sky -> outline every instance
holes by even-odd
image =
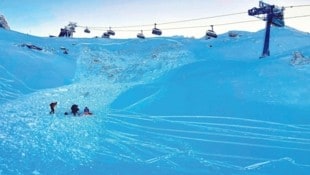
[[[12,30],[37,36],[41,36],[58,35],[61,28],[65,26],[70,22],[76,22],[79,26],[74,34],[74,37],[89,37],[100,36],[110,27],[114,28],[116,34],[113,38],[134,38],[141,29],[146,37],[152,36],[151,31],[155,22],[163,32],[163,36],[173,36],[180,35],[188,37],[201,37],[205,35],[206,30],[210,29],[209,25],[214,25],[214,30],[219,34],[227,32],[231,30],[256,31],[263,29],[266,23],[258,19],[254,22],[226,25],[222,25],[224,24],[257,19],[247,15],[247,10],[258,6],[258,0],[159,0],[115,0],[111,1],[103,0],[64,0],[0,0],[0,14],[4,15],[9,25]],[[285,21],[286,25],[306,32],[310,32],[310,16],[301,18],[291,18]],[[271,0],[263,2],[280,6],[310,5],[309,0]],[[310,6],[304,7],[285,8],[285,17],[293,17],[297,16],[310,15]],[[190,19],[194,19],[228,14],[237,13],[245,12],[243,14],[224,17],[200,20],[189,22],[168,24],[160,25],[163,23]],[[92,32],[88,34],[84,32],[85,27],[89,27]],[[138,26],[134,28],[116,28],[124,26]],[[184,29],[184,27],[192,27],[195,26],[201,26],[196,28],[190,28]],[[181,29],[170,29],[172,28],[183,28]]]

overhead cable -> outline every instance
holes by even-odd
[[[156,24],[163,26],[163,25],[181,23],[196,21],[210,19],[215,18],[219,18],[223,17],[230,16],[245,14],[245,12],[239,12],[237,13],[232,13],[220,15],[206,17],[189,19],[182,20],[158,23]],[[113,27],[113,30],[117,31],[136,32],[142,30],[140,29],[147,30],[152,30],[153,25],[155,24],[145,24],[143,25],[119,26],[115,27]],[[177,27],[173,27],[169,28],[161,27],[162,30],[175,30],[182,29],[201,28],[205,28],[210,26],[211,24],[209,25],[191,26]],[[245,21],[239,21],[226,23],[212,24],[214,26],[221,26],[237,24],[254,22],[258,22],[258,20],[249,20]],[[79,25],[76,27],[88,28],[93,30],[104,31],[111,27],[97,27],[83,26],[79,26]],[[310,15],[301,15],[299,16],[285,17],[285,19],[291,19],[298,18],[309,17]],[[293,6],[286,6],[283,8],[290,8],[309,7],[310,5],[297,5]],[[129,29],[131,28],[137,28],[135,29]],[[148,29],[145,28],[148,27]],[[257,18],[260,19],[262,18]]]

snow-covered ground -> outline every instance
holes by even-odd
[[[310,35],[290,28],[272,28],[270,48],[271,56],[259,59],[263,44],[264,31],[253,33],[237,31],[240,36],[232,38],[225,34],[221,35],[216,39],[205,40],[180,37],[112,40],[99,38],[86,39],[66,38],[42,38],[0,29],[0,129],[0,174],[155,174],[232,174],[237,175],[242,174],[253,175],[264,174],[307,175],[310,171],[310,92]],[[63,115],[70,109],[72,104],[78,104],[81,110],[87,105],[94,114],[90,117],[75,117]],[[54,101],[58,102],[55,115],[49,115],[49,104]],[[303,55],[296,60],[293,54],[297,52]]]

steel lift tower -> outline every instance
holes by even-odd
[[[253,16],[255,16],[265,21],[266,21],[266,25],[265,36],[263,52],[261,58],[265,57],[270,55],[269,47],[270,35],[270,29],[271,25],[273,25],[279,27],[283,27],[285,26],[283,17],[284,7],[280,8],[275,6],[276,5],[270,5],[261,1],[259,1],[259,8],[257,8],[255,7],[249,10],[248,11],[248,15]],[[258,16],[261,15],[266,15],[266,16],[262,18]]]

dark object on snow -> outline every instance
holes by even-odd
[[[64,115],[69,115],[69,113],[67,112],[65,112]]]
[[[60,35],[59,33],[58,37],[72,37],[73,36],[73,32],[67,29],[63,28],[61,28]]]
[[[239,34],[235,31],[229,31],[228,33],[229,37],[232,37],[233,38],[238,36]]]
[[[92,115],[92,114],[87,106],[86,108],[85,106],[84,111],[84,115]]]
[[[292,64],[290,65],[305,65],[310,64],[310,59],[304,56],[301,52],[297,51],[296,50],[293,54],[293,58],[292,58],[290,63]]]
[[[73,33],[75,32],[75,28],[77,27],[77,24],[73,22],[70,22],[68,25],[63,28],[61,28],[61,30],[59,34],[59,37],[73,37]]]
[[[88,107],[85,107],[84,109],[84,113],[89,113],[90,111]]]
[[[21,47],[26,47],[30,49],[39,50],[39,51],[43,50],[43,49],[39,47],[32,44],[22,44]]]
[[[7,29],[5,30],[10,30],[10,27],[9,27],[7,22],[4,16],[2,15],[0,15],[0,28]]]
[[[69,52],[68,51],[70,50],[66,49],[68,48],[62,47],[59,49],[63,50],[63,54],[68,54]]]
[[[71,111],[74,116],[76,116],[76,114],[77,114],[79,110],[78,105],[74,104],[71,106]]]
[[[54,114],[55,112],[55,108],[57,104],[57,102],[54,102],[50,103],[50,110],[51,108],[50,114]]]

